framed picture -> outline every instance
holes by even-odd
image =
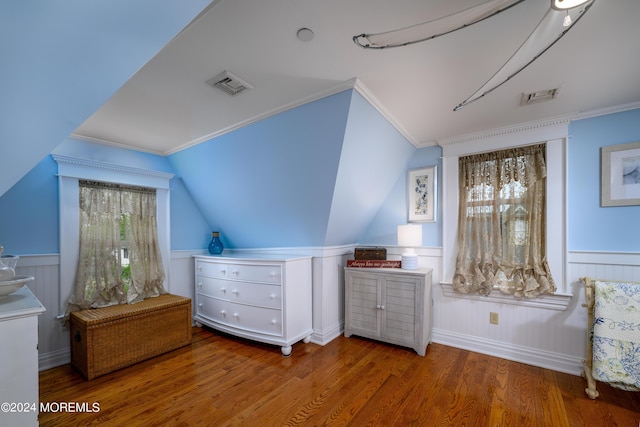
[[[630,143],[601,147],[601,204],[603,207],[614,206],[619,206],[640,205],[640,142]]]
[[[408,222],[436,222],[436,207],[437,200],[436,193],[437,187],[436,183],[437,179],[437,166],[433,166],[424,168],[408,170]]]

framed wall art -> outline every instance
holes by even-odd
[[[640,142],[635,142],[631,143],[606,146],[601,148],[601,206],[605,207],[614,206],[621,206],[640,205]]]
[[[408,170],[408,199],[409,203],[408,210],[408,222],[436,222],[436,207],[437,199],[436,195],[437,187],[437,166],[431,166],[418,169]]]

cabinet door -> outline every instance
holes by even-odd
[[[350,328],[354,333],[363,332],[368,335],[378,336],[380,333],[380,325],[378,319],[379,309],[381,297],[379,284],[380,282],[379,276],[362,274],[352,274],[350,277],[350,284],[351,288],[350,293],[351,303],[349,308],[351,312]]]
[[[416,310],[416,302],[419,301],[420,279],[409,277],[400,277],[396,278],[388,276],[383,277],[382,294],[382,301],[385,307],[380,311],[382,327],[381,336],[402,343],[413,346],[417,339]]]

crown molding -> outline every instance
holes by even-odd
[[[601,116],[611,114],[632,110],[640,108],[640,101],[610,107],[582,112],[576,114],[574,120],[579,120]]]
[[[163,153],[163,155],[170,155],[201,143],[218,137],[267,118],[309,103],[338,93],[346,90],[353,89],[356,79],[350,79],[326,89],[296,100],[247,119],[239,122],[215,132],[203,136],[188,142]]]
[[[526,132],[536,131],[542,129],[546,129],[559,126],[567,126],[576,114],[569,115],[561,116],[554,118],[524,123],[463,135],[438,140],[439,145],[444,146],[474,142]]]
[[[141,147],[134,146],[105,139],[95,137],[87,136],[75,133],[71,133],[70,137],[77,140],[82,141],[115,147],[118,148],[157,155],[164,156],[166,153],[160,150],[154,150],[149,148]]]

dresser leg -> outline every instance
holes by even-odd
[[[290,356],[290,355],[292,351],[292,346],[288,345],[290,346],[285,346],[281,347],[281,351],[284,357],[285,356]]]
[[[311,340],[311,335],[308,336],[303,339],[303,342],[306,344],[310,342]]]

